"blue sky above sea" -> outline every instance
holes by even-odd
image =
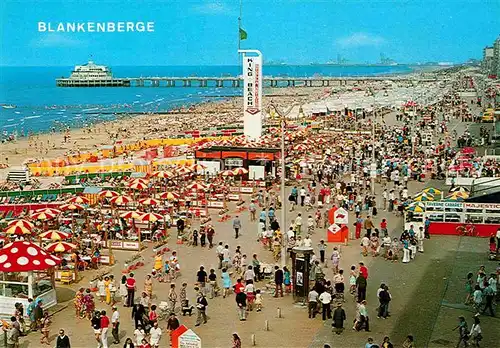
[[[218,65],[237,65],[239,1],[174,1],[147,1],[3,0],[0,4],[1,41],[0,64],[8,66],[69,66],[85,62],[91,57],[97,62],[111,66]],[[483,47],[490,44],[500,33],[500,1],[482,0],[384,0],[360,1],[268,0],[243,0],[242,26],[248,34],[248,39],[242,42],[242,48],[259,48],[267,61],[284,61],[291,64],[308,64],[312,62],[336,61],[338,55],[352,63],[377,62],[382,54],[401,63],[446,62],[463,62],[470,58],[480,58]],[[84,22],[153,21],[155,32],[101,33],[56,33],[38,32],[39,21],[55,23],[64,22]]]

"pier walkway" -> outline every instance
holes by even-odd
[[[134,77],[130,78],[114,78],[111,80],[79,80],[67,78],[56,79],[56,83],[58,87],[158,87],[216,87],[220,88],[225,87],[243,87],[243,80],[241,77]],[[344,86],[358,84],[356,85],[377,81],[394,81],[402,82],[407,81],[432,82],[437,80],[432,78],[417,78],[413,76],[396,75],[392,76],[344,77],[263,77],[263,87],[323,87]]]

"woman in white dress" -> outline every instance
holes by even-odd
[[[98,280],[96,285],[98,290],[99,298],[100,296],[100,301],[103,302],[105,301],[106,293],[106,288],[105,283],[102,276],[100,276]]]

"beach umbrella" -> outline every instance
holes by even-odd
[[[454,192],[447,196],[446,198],[461,197],[459,198],[465,199],[469,198],[469,193],[467,192],[463,192],[457,191],[459,192]]]
[[[463,202],[464,200],[464,198],[459,196],[450,196],[445,199],[442,201],[451,202]]]
[[[37,245],[27,241],[15,241],[4,246],[0,251],[0,272],[24,272],[41,270],[45,270],[61,263],[61,259],[52,255],[51,255]]]
[[[169,178],[174,176],[174,174],[172,172],[168,171],[155,171],[157,172],[153,172],[151,176],[153,177],[162,178]]]
[[[206,166],[199,164],[194,164],[190,166],[189,169],[195,172],[202,171],[206,169]]]
[[[470,191],[467,187],[461,186],[457,186],[457,187],[452,188],[451,187],[450,192],[470,192]]]
[[[128,211],[121,214],[120,217],[127,219],[138,219],[143,213],[139,211]]]
[[[465,154],[474,154],[476,152],[474,148],[470,147],[464,147],[460,152],[460,153]]]
[[[125,205],[130,203],[134,200],[130,197],[125,195],[119,195],[121,196],[117,196],[110,199],[110,203],[117,205]]]
[[[83,196],[76,196],[71,198],[66,202],[70,203],[79,204],[89,204],[90,202],[91,201],[87,198]]]
[[[161,202],[159,200],[152,198],[146,198],[144,199],[140,199],[139,202],[140,204],[145,205],[157,205]]]
[[[420,213],[425,211],[425,206],[420,202],[415,202],[409,205],[408,204],[407,210],[414,212]],[[418,204],[413,204],[416,203]]]
[[[226,176],[226,177],[230,176],[234,176],[236,174],[232,173],[234,172],[230,170],[227,170],[223,171],[219,174],[222,176]]]
[[[60,206],[61,210],[66,211],[70,211],[83,210],[84,208],[82,205],[71,203],[67,204],[65,204]]]
[[[59,215],[61,212],[61,210],[60,209],[50,208],[42,208],[35,211],[38,212],[42,212],[51,214],[55,215]]]
[[[462,162],[459,166],[459,170],[469,169],[473,167],[474,166],[470,163],[468,162]]]
[[[148,185],[142,182],[138,181],[137,182],[133,182],[128,185],[129,188],[137,190],[144,190],[148,188]]]
[[[34,228],[34,224],[29,221],[24,219],[16,219],[18,220],[13,220],[8,223],[7,225],[8,227],[15,226],[21,226],[26,228],[30,230]]]
[[[58,214],[53,214],[49,212],[45,212],[41,211],[43,212],[36,212],[31,215],[31,218],[37,220],[49,220],[54,219],[57,215]]]
[[[434,196],[430,194],[422,193],[416,196],[415,196],[413,200],[418,202],[425,201],[432,201],[434,200]]]
[[[31,234],[31,229],[28,228],[23,226],[18,226],[14,225],[9,227],[8,227],[3,231],[7,234],[12,235],[24,235]]]
[[[155,222],[155,221],[163,219],[163,216],[159,214],[153,213],[146,213],[135,219],[142,222]]]
[[[120,195],[119,194],[119,193],[115,191],[111,190],[104,190],[98,193],[99,198],[100,197],[103,198],[112,198]]]
[[[77,245],[71,243],[59,241],[60,242],[55,242],[48,245],[47,244],[46,250],[50,252],[62,253],[70,251],[77,248]]]
[[[237,168],[236,168],[232,171],[234,175],[243,175],[248,173],[248,170],[244,168],[240,167],[239,167]]]
[[[180,195],[174,192],[164,192],[160,194],[160,198],[162,199],[171,200],[176,200],[180,198]]]
[[[131,180],[130,179],[129,184],[135,183],[139,183],[146,184],[146,186],[149,182],[149,180],[142,178],[136,178]]]
[[[177,169],[176,168],[176,172],[181,175],[185,175],[190,173],[192,172],[189,168],[185,167],[181,167]]]
[[[427,188],[422,191],[423,192],[427,194],[429,194],[429,193],[433,195],[440,195],[441,193],[441,191],[435,188],[431,187],[429,188]]]
[[[292,149],[299,151],[303,151],[307,150],[307,146],[303,145],[304,144],[300,144],[293,147],[295,148]]]
[[[65,232],[54,230],[49,230],[51,231],[47,231],[40,234],[37,236],[43,239],[58,240],[66,239],[70,237],[70,234],[69,234]]]
[[[187,189],[190,190],[202,190],[206,189],[206,186],[200,183],[196,182],[187,186]]]

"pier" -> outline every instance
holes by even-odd
[[[114,78],[110,80],[81,80],[69,78],[64,78],[56,79],[56,85],[59,87],[197,87],[214,87],[218,88],[229,87],[236,88],[244,86],[242,77],[133,77],[131,78]],[[263,77],[263,87],[320,87],[349,86],[364,84],[371,82],[381,81],[408,82],[412,81],[427,82],[432,82],[437,80],[432,78],[418,78],[406,76],[370,76],[366,77]]]

